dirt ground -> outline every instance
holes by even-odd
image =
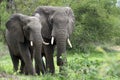
[[[0,72],[0,80],[2,79],[5,80],[20,80],[17,76],[8,74],[4,72]]]
[[[17,75],[12,75],[4,72],[0,72],[0,80],[19,80],[21,79],[16,76]],[[120,46],[113,46],[108,48],[111,50],[120,51]],[[0,56],[2,56],[6,55],[6,53],[8,54],[8,52],[7,52],[3,53],[0,53]]]
[[[114,50],[116,51],[120,51],[120,46],[114,46],[110,48]]]

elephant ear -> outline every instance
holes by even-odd
[[[40,16],[40,19],[41,23],[44,28],[42,28],[41,32],[43,37],[46,38],[50,39],[51,37],[52,27],[51,20],[52,18],[50,17],[54,14],[55,10],[54,11],[53,7],[41,6],[40,6],[35,10],[34,14],[33,12],[34,17],[37,12]]]
[[[20,19],[20,16],[16,14],[12,15],[12,17],[10,18],[11,19],[6,22],[6,27],[7,29],[10,33],[10,35],[13,35],[17,41],[22,42],[24,42],[24,36],[22,26],[23,28],[23,24]]]
[[[11,22],[10,20],[8,21],[7,21],[5,25],[6,25],[6,27],[10,32],[11,28],[11,24],[10,26]]]
[[[53,19],[55,15],[54,12],[55,14],[55,10],[53,13],[52,11],[48,18],[48,21],[51,25],[52,27],[53,23]]]
[[[69,25],[68,30],[69,34],[72,34],[74,25],[75,23],[75,19],[74,14],[71,8],[70,7],[66,7],[66,13],[68,16],[68,23]]]

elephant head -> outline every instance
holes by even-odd
[[[10,21],[9,19],[7,23],[6,22],[6,27],[8,31],[13,32],[13,35],[17,37],[16,38],[19,42],[23,42],[26,40],[24,39],[31,41],[31,45],[33,45],[33,40],[35,44],[36,37],[37,39],[38,37],[35,36],[39,36],[39,38],[38,40],[42,40],[39,42],[43,42],[43,44],[48,45],[48,43],[44,42],[41,35],[41,30],[42,26],[40,22],[40,15],[36,14],[35,16],[29,16],[18,13],[14,14],[13,14],[11,18],[10,17]]]
[[[69,36],[72,34],[74,22],[74,16],[72,11],[71,8],[67,7],[63,8],[61,8],[53,13],[49,16],[49,22],[52,26],[52,30],[51,35],[52,36],[51,41],[52,46],[54,42],[54,38],[57,39],[56,41],[60,40],[58,38],[66,39],[70,47],[72,48],[71,41],[70,43]]]
[[[37,8],[35,12],[35,13],[39,13],[41,16],[42,20],[41,22],[43,27],[42,30],[42,35],[44,39],[48,39],[52,41],[48,41],[52,44],[50,45],[55,45],[56,43],[57,47],[57,65],[60,66],[64,64],[63,60],[62,59],[62,54],[66,52],[66,43],[67,41],[71,48],[72,46],[70,42],[69,38],[73,31],[74,22],[75,20],[73,12],[71,8],[69,7],[59,7],[45,6],[41,6]]]
[[[46,46],[47,45],[49,44],[44,42],[41,34],[41,30],[42,26],[40,22],[40,15],[36,14],[34,15],[36,16],[29,16],[18,13],[15,14],[14,13],[10,19],[6,24],[6,27],[10,34],[15,37],[15,39],[18,43],[22,43],[28,45],[28,47],[31,46],[35,47],[34,48],[35,64],[37,68],[40,68],[37,70],[41,70],[43,74],[45,72],[43,67],[43,63],[41,61],[42,57],[41,56],[41,50],[42,44],[43,42]]]

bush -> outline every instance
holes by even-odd
[[[76,21],[75,21],[76,23],[74,29],[75,29],[72,36],[71,37],[72,43],[74,44],[73,46],[74,50],[80,50],[83,52],[87,53],[91,51],[92,48],[93,50],[96,45],[106,44],[104,43],[120,44],[119,40],[120,34],[120,22],[119,24],[120,18],[119,20],[120,9],[116,7],[116,0],[73,0],[50,0],[52,1],[46,0],[14,0],[15,5],[16,9],[11,9],[13,11],[7,12],[6,9],[6,1],[4,0],[0,5],[0,13],[4,13],[2,14],[1,15],[1,22],[0,33],[2,33],[0,36],[0,41],[4,41],[3,36],[3,35],[5,28],[5,23],[8,19],[8,18],[13,12],[19,12],[27,15],[31,15],[38,6],[46,5],[57,6],[70,6],[73,10],[75,15]],[[17,10],[15,11],[14,10]]]
[[[106,43],[115,43],[116,36],[120,35],[120,33],[118,31],[120,30],[119,26],[120,28],[118,21],[120,21],[120,20],[117,15],[119,15],[119,12],[115,5],[116,1],[114,0],[82,0],[77,3],[72,5],[72,7],[73,7],[76,19],[76,24],[74,33],[72,39],[73,37],[73,41],[75,44],[75,49],[80,49],[84,52],[89,52],[89,50],[94,48],[94,46]]]
[[[4,42],[5,39],[4,38],[5,26],[5,24],[7,20],[10,15],[6,10],[6,2],[4,0],[0,5],[0,14],[1,12],[0,17],[0,42]]]

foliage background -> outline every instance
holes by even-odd
[[[7,79],[14,80],[42,80],[67,80],[65,79],[72,80],[120,80],[120,52],[115,52],[111,50],[107,52],[105,48],[108,46],[113,45],[120,45],[120,8],[116,6],[116,1],[118,0],[12,0],[14,1],[14,5],[12,5],[12,7],[8,9],[7,6],[7,0],[3,0],[0,4],[0,80],[2,79],[3,80]],[[68,75],[66,76],[61,76],[60,74],[56,73],[57,74],[50,76],[52,75],[48,74],[43,76],[29,76],[21,75],[15,72],[13,72],[12,68],[12,64],[10,56],[8,55],[8,51],[6,47],[3,42],[5,42],[4,36],[5,30],[5,24],[11,15],[12,14],[17,12],[22,13],[27,15],[31,15],[38,6],[43,6],[41,5],[61,6],[69,6],[73,9],[75,16],[75,20],[76,18],[75,24],[74,31],[71,37],[71,40],[73,45],[73,49],[70,49],[68,45],[67,49],[69,54],[67,57],[68,61],[68,65],[67,69]],[[89,54],[83,54],[85,53],[91,53]],[[56,71],[58,72],[58,67]],[[95,50],[94,51],[94,52],[91,51]]]
[[[76,22],[74,29],[74,31],[71,37],[73,48],[72,50],[80,51],[87,53],[92,50],[97,46],[102,46],[102,47],[110,45],[119,45],[120,43],[120,8],[118,7],[116,7],[116,0],[13,0],[14,2],[14,4],[9,10],[5,8],[7,3],[6,0],[4,0],[0,5],[0,20],[1,18],[0,25],[0,41],[4,42],[5,23],[9,18],[10,15],[16,12],[22,13],[27,15],[31,15],[38,6],[48,5],[53,6],[68,6],[72,8],[74,12],[76,20],[75,22]],[[68,46],[68,50],[71,50],[69,47]]]

